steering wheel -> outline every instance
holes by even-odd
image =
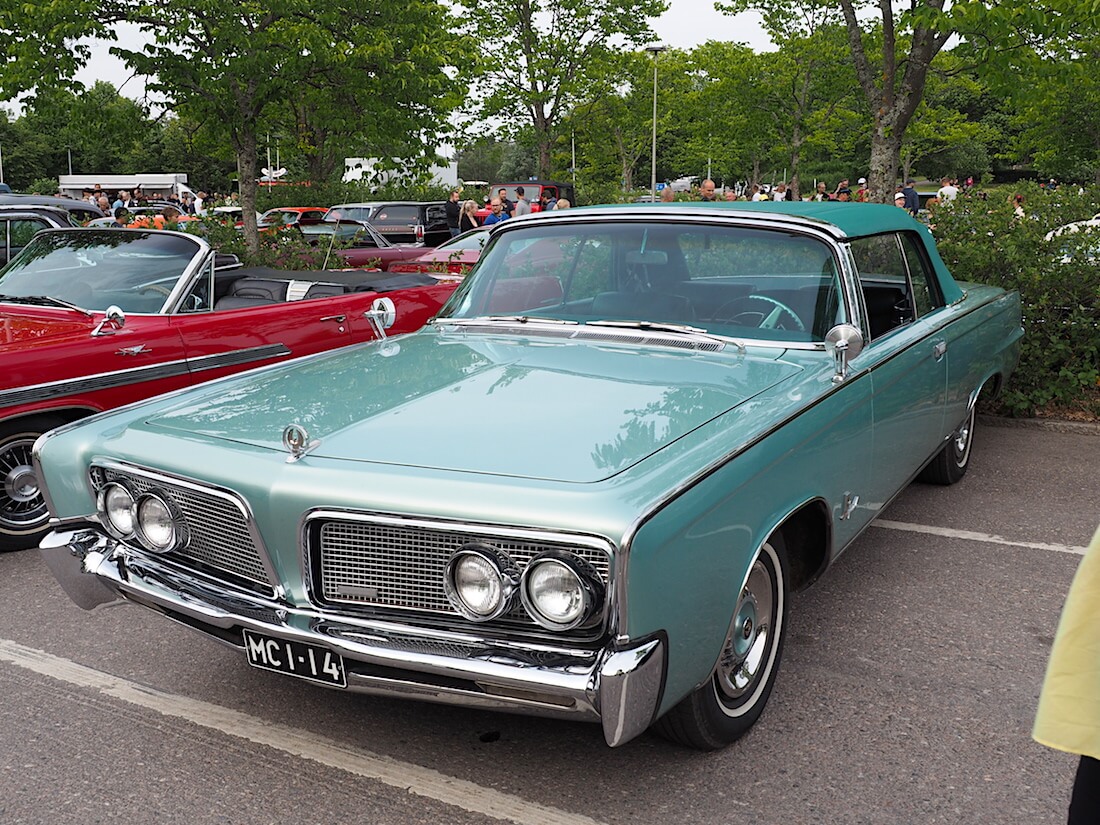
[[[162,285],[155,284],[143,286],[138,288],[139,293],[153,292],[168,297],[171,293],[171,289]]]
[[[805,331],[805,327],[799,315],[783,302],[765,295],[751,294],[730,301],[723,305],[715,312],[714,319],[747,326],[754,326],[761,329],[775,329]]]

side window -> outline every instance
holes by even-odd
[[[42,221],[31,219],[19,219],[11,221],[9,225],[10,233],[10,243],[13,248],[20,248],[26,245],[37,232],[43,229],[48,228],[46,223]]]
[[[902,248],[910,275],[917,317],[922,317],[943,306],[944,302],[938,281],[920,241],[911,233],[901,235]]]
[[[204,266],[202,272],[191,289],[179,305],[179,313],[186,313],[204,312],[212,308],[212,300],[213,290],[211,289],[214,279],[215,266],[213,256]]]
[[[899,236],[892,233],[853,240],[850,246],[858,272],[867,312],[868,325],[871,339],[876,339],[896,328],[912,322],[915,318],[915,303],[907,262]]]

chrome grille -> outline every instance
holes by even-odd
[[[258,547],[254,541],[242,507],[225,494],[203,489],[172,478],[111,467],[95,467],[92,471],[93,485],[98,489],[108,481],[124,482],[135,495],[156,490],[166,493],[181,510],[189,531],[187,546],[166,556],[179,562],[232,575],[270,590],[271,584]]]
[[[550,549],[564,550],[584,559],[596,570],[606,585],[609,581],[610,560],[607,552],[598,547],[559,541],[511,536],[490,532],[471,532],[424,525],[360,520],[326,520],[310,535],[316,537],[310,555],[320,578],[316,586],[325,602],[447,614],[458,618],[443,589],[445,564],[456,549],[471,542],[483,542],[499,548],[515,562],[521,572],[534,557]],[[517,606],[499,620],[507,624],[535,625],[517,602]]]

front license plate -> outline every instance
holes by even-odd
[[[310,644],[279,639],[244,630],[244,639],[248,663],[254,667],[291,675],[325,684],[346,687],[346,677],[342,656],[324,648]]]

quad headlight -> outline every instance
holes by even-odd
[[[572,629],[590,620],[603,605],[604,588],[599,576],[589,564],[580,558],[564,552],[548,552],[533,559],[524,571],[521,586],[521,599],[526,610],[539,625],[550,630],[561,631]]]
[[[99,511],[107,527],[114,533],[117,538],[129,538],[134,534],[135,516],[135,501],[131,492],[123,485],[116,483],[109,483],[100,490],[97,501]]]
[[[176,510],[167,499],[155,493],[149,493],[140,497],[136,504],[136,533],[140,541],[147,549],[157,552],[168,552],[180,546],[184,542],[183,523]]]
[[[137,539],[146,549],[161,553],[172,551],[184,545],[187,539],[186,526],[179,511],[168,497],[158,492],[151,492],[136,496],[126,485],[116,482],[107,483],[98,493],[97,503],[101,521],[116,538],[123,540]]]
[[[492,620],[506,612],[511,606],[512,598],[520,579],[518,570],[509,557],[497,548],[481,543],[471,543],[461,547],[449,558],[444,575],[444,588],[448,599],[453,607],[467,619],[480,622]]]

